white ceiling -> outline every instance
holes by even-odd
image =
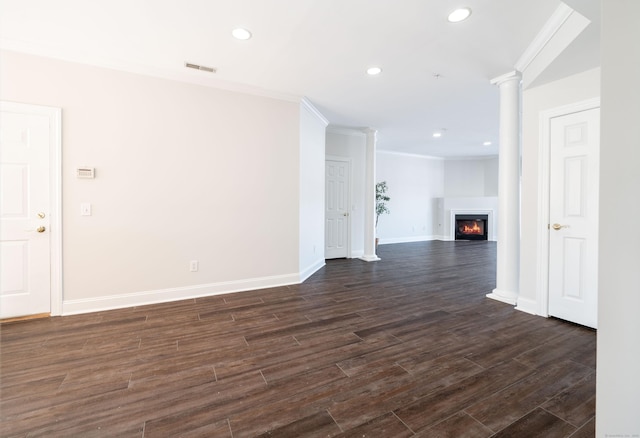
[[[515,63],[561,2],[551,0],[289,0],[0,0],[0,47],[96,65],[288,99],[306,96],[335,127],[371,127],[378,130],[378,149],[442,157],[496,155],[498,138],[498,89],[488,81],[514,69]],[[446,21],[447,14],[461,4],[474,10],[469,20],[455,24]],[[231,38],[232,28],[244,26],[254,34],[247,42]],[[185,61],[217,68],[215,75],[184,68]],[[373,78],[364,72],[372,64],[383,68],[382,74]],[[432,138],[433,131],[446,129],[441,139]],[[482,146],[483,141],[493,141],[492,146]],[[592,59],[581,64],[594,64]]]

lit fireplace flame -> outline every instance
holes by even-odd
[[[482,230],[479,226],[477,222],[473,222],[473,226],[470,226],[465,224],[462,229],[461,232],[467,234],[483,234]]]

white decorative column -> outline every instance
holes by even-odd
[[[497,253],[497,265],[496,288],[486,296],[512,305],[516,304],[519,291],[520,231],[520,112],[521,74],[517,70],[493,79],[491,83],[499,86],[500,101],[498,206]]]
[[[366,133],[365,170],[365,194],[364,209],[365,213],[364,228],[364,255],[360,258],[368,262],[381,260],[375,253],[375,188],[376,180],[375,176],[376,162],[376,137],[377,131],[370,128],[362,130]]]

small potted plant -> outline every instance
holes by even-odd
[[[380,215],[391,213],[386,203],[390,201],[390,197],[386,193],[388,189],[386,181],[382,181],[377,183],[375,187],[376,191],[376,201],[375,210],[376,216],[375,227],[377,231],[378,222]],[[375,243],[377,247],[379,238],[378,237],[376,235]]]

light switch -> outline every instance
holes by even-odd
[[[80,212],[81,216],[91,216],[92,214],[92,207],[90,203],[81,203],[81,205]]]

